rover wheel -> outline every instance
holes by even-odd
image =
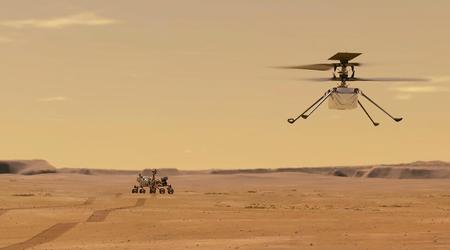
[[[164,188],[160,188],[159,191],[160,194],[164,194],[165,193],[165,189]]]
[[[156,188],[152,187],[151,189],[150,187],[150,193],[156,193]]]
[[[168,188],[167,192],[168,190],[168,194],[173,194],[174,193],[174,189],[172,188]]]

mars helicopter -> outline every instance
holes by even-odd
[[[338,86],[328,90],[315,102],[301,114],[295,118],[289,118],[288,122],[292,124],[296,122],[300,117],[306,119],[324,102],[329,98],[329,101],[328,105],[329,109],[344,110],[356,109],[359,105],[375,127],[381,124],[374,121],[360,101],[357,97],[360,95],[369,101],[396,122],[400,122],[403,118],[399,117],[394,117],[369,97],[361,90],[357,88],[350,88],[347,82],[356,81],[424,81],[427,79],[409,78],[361,78],[355,77],[355,67],[363,65],[360,63],[350,61],[360,55],[361,53],[338,52],[327,60],[340,61],[333,63],[316,64],[295,66],[278,67],[278,68],[289,69],[300,69],[324,71],[333,69],[333,74],[332,78],[320,79],[315,79],[321,81],[338,81]],[[308,113],[311,109],[313,110]]]

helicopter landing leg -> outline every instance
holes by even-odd
[[[369,119],[370,119],[374,126],[378,126],[379,124],[379,123],[374,121],[369,114],[360,101],[358,99],[358,103],[365,113]]]
[[[335,89],[331,89],[327,91],[325,95],[321,100],[317,106],[315,106],[315,107],[310,113],[306,115],[307,114],[302,114],[301,116],[303,119],[307,119],[323,102],[335,91]],[[304,112],[306,113],[306,111]]]
[[[318,103],[324,98],[325,98],[326,94],[325,94],[321,97],[309,107],[300,115],[294,119],[295,118],[290,118],[289,117],[288,122],[292,124],[297,121],[301,116],[302,118],[307,111],[308,111]]]
[[[367,96],[361,91],[360,90],[360,94],[368,100],[382,111],[391,118],[395,121],[398,122],[399,122],[404,118],[398,118],[394,117],[391,115],[376,103],[370,98]]]

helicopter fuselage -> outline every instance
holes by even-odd
[[[355,71],[354,66],[350,66],[345,63],[341,63],[335,65],[333,73],[333,79],[338,80],[341,82],[337,85],[339,86],[337,87],[344,88],[348,87],[347,80],[351,78],[354,78],[355,74]],[[351,75],[349,78],[349,72],[348,67],[351,67]],[[337,76],[336,77],[336,72],[339,75]]]

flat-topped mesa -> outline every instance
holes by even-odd
[[[0,161],[0,174],[13,174],[32,175],[39,174],[54,173],[58,172],[56,168],[45,160],[35,159],[37,160],[8,160]]]

